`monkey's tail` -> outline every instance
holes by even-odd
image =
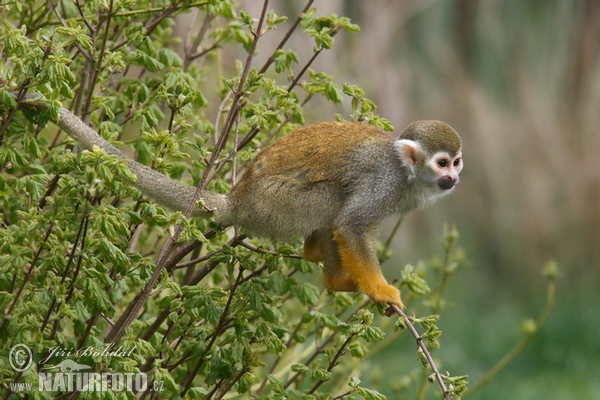
[[[212,193],[203,190],[196,196],[197,188],[168,177],[129,158],[118,149],[103,138],[74,114],[64,108],[59,108],[59,119],[52,121],[74,139],[83,148],[91,151],[96,146],[102,149],[108,154],[115,155],[126,161],[132,173],[136,176],[137,180],[130,183],[137,187],[142,193],[160,204],[173,210],[186,211],[196,198],[202,203],[203,207],[197,206],[193,208],[192,216],[201,216],[213,213],[217,216],[227,208],[228,204],[227,198],[224,194]],[[26,94],[24,99],[36,101],[33,106],[39,109],[48,106],[42,102],[43,96],[36,94]]]

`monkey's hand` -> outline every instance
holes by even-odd
[[[404,305],[401,299],[399,290],[395,287],[387,283],[379,267],[377,259],[367,236],[354,235],[339,229],[334,230],[333,239],[337,245],[343,268],[356,284],[358,288],[370,297],[375,302],[395,305],[403,309]]]

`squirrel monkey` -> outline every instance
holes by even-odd
[[[418,121],[410,124],[398,139],[394,139],[374,127],[359,123],[331,122],[305,126],[278,140],[260,153],[240,180],[227,195],[202,191],[200,196],[205,208],[198,207],[194,215],[205,215],[207,210],[213,213],[216,221],[225,225],[236,225],[254,234],[280,240],[296,237],[304,237],[304,259],[324,263],[324,287],[338,291],[364,291],[373,301],[403,306],[399,290],[386,281],[379,267],[373,243],[376,231],[383,218],[394,213],[404,214],[413,209],[425,206],[450,192],[459,181],[459,174],[462,168],[461,141],[457,133],[447,124],[437,121]],[[128,166],[137,178],[133,183],[146,195],[163,205],[176,210],[186,210],[197,189],[167,177],[128,158],[70,112],[61,108],[57,124],[85,148],[91,150],[95,145],[128,161]]]
[[[304,236],[304,259],[324,263],[324,285],[327,289],[341,291],[364,291],[373,301],[403,306],[398,289],[387,283],[380,270],[373,244],[375,233],[383,218],[394,213],[404,214],[415,208],[422,207],[449,193],[459,181],[459,174],[462,168],[461,140],[456,132],[447,124],[437,121],[418,121],[410,124],[396,141],[375,127],[357,123],[330,122],[305,126],[278,140],[259,154],[243,177],[233,188],[222,211],[217,210],[217,219],[227,224],[238,225],[258,235],[281,239]]]

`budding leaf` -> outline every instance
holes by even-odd
[[[426,281],[415,272],[413,265],[406,265],[402,272],[402,276],[403,284],[406,284],[411,292],[417,295],[423,295],[429,293],[430,289]]]

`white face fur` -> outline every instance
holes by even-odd
[[[460,152],[455,156],[453,157],[446,152],[437,152],[427,162],[427,166],[432,170],[437,178],[437,184],[440,189],[446,191],[454,188],[454,187],[459,181],[459,175],[463,167],[462,158],[462,153]]]
[[[420,190],[415,193],[418,197],[417,204],[421,208],[450,193],[459,181],[459,175],[463,167],[462,154],[460,151],[454,157],[447,152],[438,152],[430,156],[426,154],[418,143],[411,140],[400,139],[395,141],[395,149],[404,163],[409,167],[413,175],[409,177],[409,181],[417,180],[422,182],[415,182],[418,186]]]

